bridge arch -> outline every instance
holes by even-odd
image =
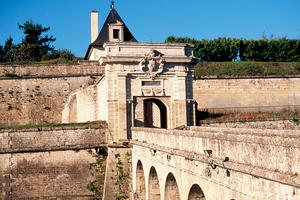
[[[176,179],[175,178],[173,174],[171,173],[169,173],[166,179],[165,187],[164,198],[166,200],[180,200],[180,195],[179,190]]]
[[[141,161],[139,160],[138,160],[136,168],[136,199],[142,200],[146,200],[146,191],[145,182],[144,169]]]
[[[161,198],[160,190],[160,186],[158,176],[155,168],[152,166],[150,169],[148,185],[148,199],[155,200],[160,200]]]
[[[188,199],[189,200],[206,200],[205,196],[201,188],[198,184],[194,184],[194,186],[193,184],[189,192]]]
[[[150,98],[148,99],[144,99],[143,106],[144,104],[144,126],[147,127],[167,128],[167,108],[165,104],[160,100],[156,98]]]

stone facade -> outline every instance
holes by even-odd
[[[70,116],[77,116],[77,121],[84,121],[106,119],[113,134],[113,141],[130,138],[130,127],[134,125],[139,126],[145,126],[145,112],[144,114],[145,101],[151,101],[150,103],[156,104],[160,109],[164,109],[165,115],[160,117],[166,122],[160,122],[167,128],[173,128],[184,125],[194,125],[194,106],[192,86],[193,78],[193,59],[192,50],[189,45],[181,44],[123,43],[106,43],[104,48],[105,55],[100,57],[99,64],[105,68],[105,75],[97,85],[93,88],[86,88],[79,91],[74,94],[77,100],[76,109],[72,109],[71,99],[65,106],[63,117],[64,122],[70,122]],[[80,97],[82,99],[83,105],[79,101]],[[85,113],[79,114],[84,111]]]

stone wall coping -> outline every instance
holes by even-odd
[[[82,149],[86,149],[95,148],[103,146],[107,146],[107,136],[108,130],[107,126],[98,127],[86,126],[82,126],[75,128],[76,127],[71,128],[65,127],[65,129],[53,129],[50,127],[46,127],[46,129],[26,129],[22,131],[21,130],[13,132],[14,131],[0,133],[0,154],[12,153],[35,152],[42,152],[63,150]]]
[[[190,127],[189,126],[190,130],[169,130],[163,129],[141,128],[132,128],[133,134],[133,140],[138,139],[138,134],[134,133],[135,131],[138,132],[140,131],[152,134],[161,134],[173,136],[178,137],[187,137],[206,138],[218,140],[222,140],[239,142],[248,143],[252,143],[268,145],[279,146],[291,147],[300,148],[300,142],[299,144],[300,134],[300,130],[284,130],[252,129],[230,128],[201,127]]]
[[[191,127],[186,127],[186,130],[168,129],[145,128],[143,127],[132,127],[131,129],[134,131],[143,131],[157,133],[162,134],[160,133],[176,135],[181,135],[185,136],[187,134],[185,133],[196,132],[223,132],[229,134],[242,135],[240,134],[247,135],[254,135],[268,137],[278,136],[279,137],[289,137],[300,138],[300,130],[283,130],[263,129],[239,128],[209,127],[203,127],[189,126]]]
[[[93,76],[97,76],[101,75],[105,73],[105,67],[100,65],[97,61],[97,65],[92,63],[88,64],[84,63],[79,65],[63,65],[59,64],[55,65],[46,65],[38,64],[40,65],[35,64],[31,65],[6,65],[0,66],[0,80],[15,79],[20,79],[43,78],[63,78],[70,77]]]
[[[51,131],[70,130],[93,129],[105,129],[109,126],[105,123],[107,122],[97,122],[99,123],[81,124],[74,124],[76,125],[67,124],[59,126],[48,126],[42,127],[44,126],[39,127],[25,128],[27,127],[13,128],[8,128],[0,129],[0,133],[4,133],[25,132],[32,132]]]
[[[29,66],[32,67],[41,67],[45,66],[50,67],[68,67],[77,66],[75,67],[82,66],[99,66],[99,62],[97,61],[90,61],[84,60],[80,60],[76,63],[67,64],[59,64],[61,63],[56,64],[48,63],[50,64],[44,63],[39,63],[17,64],[2,64],[1,63],[0,68],[7,67],[23,67],[25,68]]]
[[[37,76],[23,76],[7,77],[1,77],[0,75],[0,80],[4,80],[19,79],[46,79],[61,78],[65,78],[78,77],[82,77],[97,76],[101,76],[105,73],[103,72],[103,73],[99,74],[101,73],[97,73],[81,74],[77,74],[71,75],[73,74],[67,75],[53,75]]]
[[[195,76],[195,80],[218,80],[225,79],[223,80],[232,79],[276,79],[293,78],[300,78],[300,75],[267,75],[265,76],[233,76],[221,76],[223,77],[215,76],[207,76],[199,77]]]

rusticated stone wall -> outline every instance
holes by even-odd
[[[89,169],[90,163],[95,162],[95,158],[88,152],[106,144],[106,140],[107,126],[101,122],[93,125],[68,126],[53,128],[49,127],[13,130],[0,130],[0,199],[81,199],[94,199],[94,194],[90,192],[86,189],[87,184],[95,178]]]
[[[59,65],[7,66],[0,66],[0,125],[33,124],[38,124],[47,122],[52,123],[59,123],[62,121],[61,116],[64,105],[68,100],[69,95],[81,88],[95,84],[104,72],[104,69],[96,64],[88,63],[89,64],[67,65]]]
[[[198,108],[203,109],[207,109],[219,112],[224,112],[224,109],[229,112],[237,110],[240,111],[250,111],[254,112],[263,111],[272,111],[276,110],[289,109],[291,110],[296,109],[300,110],[300,77],[280,78],[270,78],[266,77],[262,78],[254,78],[248,77],[250,78],[209,78],[196,80],[193,85],[194,97],[198,104]],[[296,108],[292,107],[296,104]]]

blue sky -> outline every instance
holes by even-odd
[[[277,37],[287,36],[289,38],[293,38],[300,39],[300,0],[188,0],[115,0],[115,6],[120,15],[138,41],[147,42],[163,42],[169,35],[180,36],[186,36],[201,39],[212,39],[218,37],[230,37],[260,39],[263,33],[267,36],[275,35]],[[52,35],[57,39],[53,45],[58,49],[64,48],[71,50],[77,56],[83,57],[90,42],[90,12],[93,10],[99,10],[99,28],[101,28],[103,23],[109,12],[110,0],[0,0],[0,44],[3,45],[5,41],[9,36],[13,37],[15,43],[19,43],[23,37],[23,33],[18,28],[18,24],[23,24],[26,20],[31,19],[35,23],[39,23],[45,26],[50,26],[51,29],[48,34]]]

